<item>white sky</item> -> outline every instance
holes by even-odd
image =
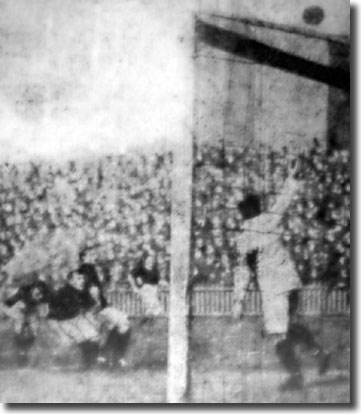
[[[238,14],[291,24],[301,24],[300,18],[304,4],[314,2],[305,0],[300,9],[299,0],[259,0],[257,8],[252,0],[189,0],[185,1],[173,0],[0,0],[0,158],[41,156],[52,157],[72,156],[86,152],[119,152],[134,144],[155,146],[159,141],[174,142],[181,140],[191,128],[192,100],[192,13],[201,3],[203,11],[236,10]],[[321,30],[335,32],[347,29],[348,4],[341,0],[319,0],[318,4],[333,5]]]

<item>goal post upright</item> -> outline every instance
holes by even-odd
[[[186,402],[189,389],[189,313],[189,303],[188,286],[190,269],[191,237],[192,183],[192,166],[193,160],[192,141],[187,138],[177,149],[173,157],[172,190],[171,246],[171,269],[169,301],[168,344],[168,364],[167,387],[167,397],[168,403],[179,403]]]
[[[189,35],[189,42],[185,42],[190,59],[187,83],[188,89],[189,108],[186,114],[187,118],[185,122],[184,135],[174,148],[172,168],[172,203],[171,226],[171,258],[169,304],[168,337],[167,403],[189,403],[190,383],[189,350],[189,337],[190,333],[189,318],[190,299],[189,294],[189,283],[191,268],[192,213],[195,133],[196,118],[195,113],[196,106],[195,85],[195,61],[196,57],[195,50],[195,25],[196,19],[194,15],[190,30],[194,31]]]

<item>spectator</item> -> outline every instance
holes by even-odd
[[[134,267],[138,261],[138,253],[147,250],[154,252],[158,257],[169,261],[170,247],[171,178],[172,158],[170,152],[146,158],[137,152],[121,156],[101,157],[84,161],[74,160],[65,164],[31,163],[0,165],[0,260],[3,265],[28,242],[40,234],[46,235],[55,229],[81,227],[89,234],[87,242],[89,247],[99,245],[108,247],[96,249],[97,261],[102,262],[124,262],[127,267]],[[257,209],[268,211],[283,186],[290,157],[290,150],[275,151],[266,146],[239,148],[226,148],[224,154],[222,148],[207,145],[197,149],[194,189],[194,231],[205,245],[218,243],[213,237],[213,230],[223,232],[223,246],[215,246],[217,250],[227,254],[233,271],[234,265],[234,241],[243,224],[238,205],[251,196],[257,199]],[[321,147],[316,145],[309,153],[304,155],[304,178],[307,183],[304,190],[296,196],[284,217],[284,240],[291,252],[298,269],[306,269],[319,250],[330,258],[339,255],[346,258],[350,255],[349,243],[344,242],[336,248],[335,241],[349,237],[350,211],[350,155],[348,151],[336,151],[331,154],[324,153]],[[341,265],[333,266],[330,261],[325,270],[318,269],[317,279],[326,281],[331,272],[335,281],[340,275]],[[308,235],[306,230],[319,225],[324,229],[315,236]],[[308,283],[307,271],[303,270],[302,277],[304,282]],[[64,276],[58,274],[58,285],[62,284]],[[316,248],[308,241],[316,237]],[[293,251],[298,246],[302,248],[302,254]],[[126,278],[126,272],[122,272],[123,282]]]

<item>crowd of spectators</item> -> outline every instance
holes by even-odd
[[[127,156],[111,156],[98,159],[73,161],[57,165],[46,163],[2,164],[0,170],[0,261],[4,264],[29,241],[42,235],[46,236],[58,228],[64,229],[81,228],[85,230],[87,235],[87,247],[94,248],[95,260],[103,265],[103,270],[111,276],[113,284],[122,282],[128,273],[145,250],[153,250],[157,252],[158,266],[162,278],[167,278],[169,262],[170,216],[170,184],[171,155],[167,154],[145,157],[138,153],[133,153]]]
[[[285,148],[278,152],[261,145],[257,147],[235,148],[214,148],[204,147],[196,159],[195,224],[194,228],[195,240],[195,274],[206,273],[210,282],[225,284],[232,284],[238,257],[236,243],[244,221],[239,204],[247,200],[260,212],[266,212],[274,203],[288,176],[290,163],[297,157]],[[286,247],[290,252],[302,281],[306,284],[315,281],[325,281],[331,285],[340,284],[348,286],[350,273],[350,154],[348,150],[327,153],[315,139],[313,147],[301,154],[300,178],[303,184],[282,219],[281,236]]]
[[[49,234],[56,229],[82,228],[86,230],[88,248],[94,247],[94,260],[100,263],[112,286],[126,283],[127,278],[145,252],[153,252],[156,257],[161,280],[166,284],[169,279],[170,265],[171,176],[172,153],[144,155],[136,151],[128,154],[79,160],[58,164],[48,162],[4,163],[0,165],[0,263],[4,264],[29,241],[36,237]],[[192,248],[194,256],[193,274],[205,274],[205,282],[232,286],[237,257],[236,250],[237,235],[242,228],[243,218],[238,206],[246,198],[253,197],[259,204],[260,211],[265,211],[273,203],[287,176],[289,163],[295,154],[289,154],[286,148],[278,152],[264,146],[240,148],[223,148],[204,145],[197,150],[195,159],[193,229]],[[316,146],[304,156],[304,178],[307,184],[294,201],[283,220],[283,238],[295,261],[300,275],[305,282],[326,277],[331,274],[334,279],[346,281],[349,277],[350,255],[350,154],[346,151],[327,154]]]
[[[341,151],[326,155],[320,148],[315,147],[306,159],[303,177],[305,184],[292,203],[283,220],[283,239],[286,245],[290,250],[293,258],[297,266],[297,270],[304,283],[321,280],[332,286],[336,284],[349,287],[350,275],[350,217],[351,203],[350,186],[351,160],[349,151]]]

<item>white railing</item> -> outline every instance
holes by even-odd
[[[313,315],[349,315],[350,309],[347,290],[335,289],[330,292],[323,286],[317,285],[304,287],[301,292],[299,302],[298,313],[302,315],[312,316]],[[234,296],[233,289],[229,287],[199,286],[194,288],[191,294],[191,313],[195,316],[228,316],[232,315]],[[108,292],[108,298],[110,303],[114,306],[122,310],[131,316],[140,316],[144,314],[144,307],[140,297],[133,293],[130,289],[122,287]],[[243,311],[244,315],[262,315],[262,300],[261,293],[256,290],[247,291],[243,306]],[[169,294],[168,290],[164,289],[158,293],[166,314],[169,307]]]

